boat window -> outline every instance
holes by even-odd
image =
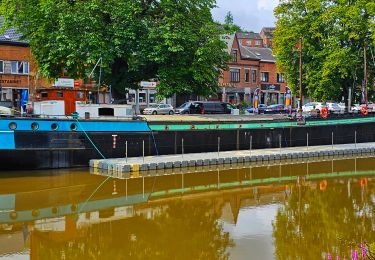
[[[114,116],[114,109],[112,108],[99,108],[98,111],[99,116]]]
[[[48,92],[41,92],[41,97],[43,98],[47,98],[48,96]]]
[[[35,122],[34,121],[31,125],[31,129],[34,131],[38,130],[39,128],[39,124]]]
[[[57,97],[63,97],[63,92],[61,91],[57,91],[56,94]]]
[[[18,125],[14,122],[10,122],[12,123],[9,123],[9,129],[12,130],[16,130],[17,126]]]
[[[56,123],[52,123],[51,125],[51,129],[54,131],[58,130],[58,124]]]
[[[73,122],[70,126],[70,128],[72,131],[76,131],[77,129],[77,125],[74,123]]]

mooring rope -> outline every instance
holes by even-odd
[[[89,136],[82,126],[78,120],[79,119],[75,119],[78,124],[78,125],[87,138],[93,146],[95,149],[100,155],[103,159],[107,159],[100,151]]]
[[[78,210],[78,213],[81,213],[87,204],[97,191],[113,176],[109,176],[103,180],[99,185],[91,194],[86,201],[82,204],[82,208]],[[107,159],[101,152],[98,148],[94,143],[78,120],[78,118],[75,119],[75,120],[82,131],[93,146],[103,159]]]

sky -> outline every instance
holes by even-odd
[[[242,28],[249,31],[259,32],[264,27],[273,27],[275,24],[275,18],[273,13],[273,9],[278,5],[279,0],[216,0],[218,8],[213,9],[212,12],[214,20],[223,23],[226,15],[228,11],[232,12],[234,20],[234,23],[238,25]]]

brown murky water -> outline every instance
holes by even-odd
[[[71,170],[3,173],[0,182],[0,259],[296,259],[342,259],[374,254],[375,250],[375,219],[374,215],[375,193],[375,158],[356,158],[321,162],[235,168],[147,177],[125,180],[90,174],[88,170]]]

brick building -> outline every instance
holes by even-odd
[[[58,100],[63,99],[69,103],[83,100],[87,102],[98,103],[111,103],[110,95],[107,87],[104,86],[98,89],[95,81],[85,81],[81,79],[78,80],[70,79],[64,75],[64,72],[61,73],[61,78],[54,80],[50,80],[40,77],[37,65],[32,56],[31,49],[28,42],[21,37],[23,36],[13,28],[9,28],[3,35],[0,35],[0,106],[12,107],[21,112],[25,112],[26,104],[32,101],[49,100],[54,99]],[[0,16],[0,27],[2,24],[2,20]],[[59,85],[63,80],[65,84]],[[82,94],[76,95],[78,93],[84,93],[82,98]],[[54,95],[55,91],[59,96]]]
[[[48,84],[47,80],[38,78],[37,68],[31,54],[28,42],[21,39],[21,34],[17,33],[14,28],[6,30],[4,34],[0,36],[0,105],[9,107],[13,107],[18,110],[21,110],[21,107],[25,108],[26,103],[35,95],[36,86],[47,86]]]
[[[231,59],[228,63],[228,70],[223,72],[222,76],[219,80],[219,85],[221,86],[221,90],[219,94],[219,98],[224,101],[236,104],[244,101],[250,103],[252,102],[254,92],[258,87],[261,91],[260,102],[268,105],[280,103],[284,103],[285,83],[282,74],[278,73],[276,67],[276,60],[270,48],[264,47],[263,42],[259,34],[249,33],[245,34],[242,33],[234,35],[228,35],[224,37],[228,47],[227,51],[231,54]]]
[[[263,40],[264,47],[272,48],[273,46],[273,33],[275,29],[275,27],[265,27],[261,29],[260,36]]]

